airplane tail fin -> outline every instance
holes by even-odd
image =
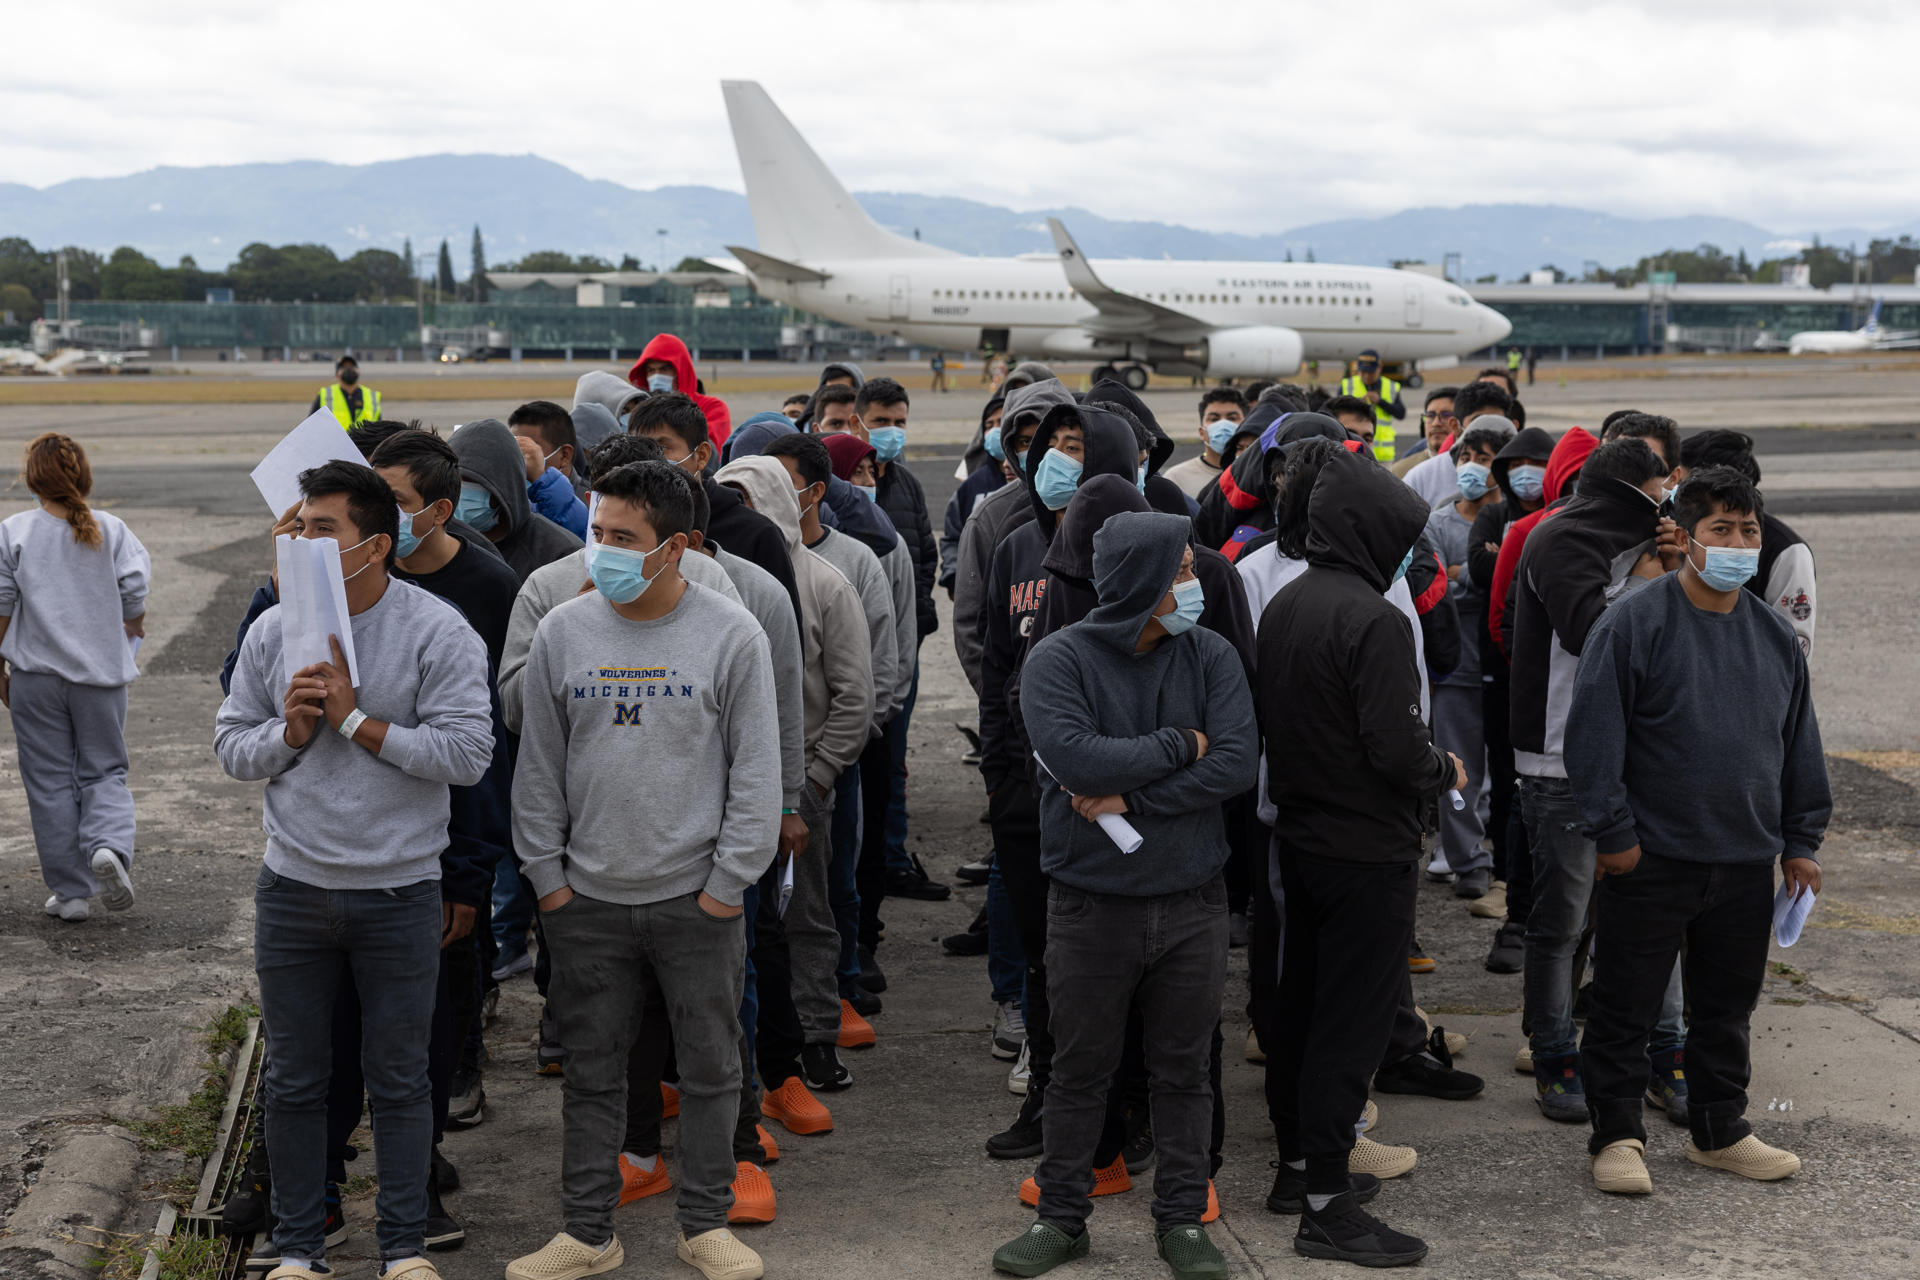
[[[884,230],[861,208],[756,81],[722,81],[722,88],[761,253],[796,263],[887,257],[948,256],[949,252]]]
[[[1864,331],[1870,335],[1878,331],[1879,325],[1879,319],[1883,298],[1876,296]]]

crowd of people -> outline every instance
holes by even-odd
[[[264,783],[265,856],[255,884],[255,958],[267,1046],[261,1125],[225,1218],[272,1280],[328,1275],[353,1135],[371,1102],[382,1280],[434,1280],[433,1253],[462,1243],[443,1134],[485,1122],[485,1040],[503,985],[528,972],[541,1000],[536,1070],[563,1079],[559,1232],[505,1269],[508,1280],[578,1280],[622,1265],[617,1208],[676,1188],[677,1255],[712,1280],[760,1277],[763,1260],[733,1228],[774,1220],[776,1137],[830,1133],[828,1097],[854,1084],[844,1053],[876,1042],[886,899],[949,897],[908,849],[907,739],[938,590],[948,594],[957,662],[975,693],[991,853],[959,869],[987,901],[947,950],[985,956],[1015,1112],[985,1153],[1035,1166],[1019,1193],[1035,1222],[991,1255],[997,1271],[1031,1277],[1089,1253],[1091,1205],[1151,1166],[1156,1249],[1179,1280],[1228,1274],[1210,1236],[1225,1138],[1222,1011],[1229,949],[1249,948],[1249,1060],[1263,1063],[1276,1169],[1266,1209],[1298,1217],[1297,1252],[1376,1267],[1417,1263],[1429,1249],[1366,1208],[1419,1155],[1378,1141],[1380,1094],[1472,1100],[1485,1083],[1454,1065],[1463,1043],[1416,1006],[1411,975],[1434,968],[1415,935],[1423,874],[1499,926],[1485,967],[1522,978],[1525,1070],[1547,1118],[1588,1125],[1592,1180],[1602,1192],[1649,1193],[1647,1108],[1687,1128],[1686,1159],[1756,1180],[1799,1168],[1747,1123],[1748,1025],[1763,980],[1776,877],[1815,893],[1830,798],[1808,682],[1816,587],[1808,547],[1764,507],[1750,438],[1628,410],[1556,438],[1528,426],[1508,369],[1427,392],[1412,450],[1395,445],[1401,390],[1368,352],[1334,395],[1282,383],[1205,390],[1190,462],[1144,401],[1112,378],[1073,392],[1043,364],[1015,363],[987,399],[939,536],[906,454],[912,399],[900,382],[833,363],[813,391],[735,425],[672,335],[659,336],[627,372],[581,376],[571,409],[540,400],[448,432],[370,417],[346,432],[363,459],[308,470],[273,534],[335,542],[352,636],[297,667],[276,580],[255,592],[224,668],[214,749],[231,777]],[[147,553],[122,522],[87,507],[91,479],[79,445],[53,434],[29,444],[24,478],[39,506],[0,524],[0,695],[11,710],[52,916],[131,906],[134,829],[123,722],[149,585]],[[661,1122],[678,1115],[671,1171]]]

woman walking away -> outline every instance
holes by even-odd
[[[120,519],[90,510],[91,471],[81,446],[65,435],[46,432],[28,443],[23,477],[39,506],[0,521],[0,701],[10,709],[35,841],[47,887],[46,913],[71,923],[88,919],[88,899],[97,895],[109,910],[126,910],[135,900],[129,873],[135,834],[134,804],[126,781],[128,757],[124,734],[128,684],[137,676],[134,654],[143,626],[150,571],[149,553]]]

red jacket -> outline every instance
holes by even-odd
[[[648,385],[640,372],[648,360],[665,360],[673,365],[675,372],[675,390],[687,395],[700,407],[707,420],[709,438],[716,455],[730,433],[730,414],[724,400],[697,392],[698,382],[689,350],[679,338],[669,333],[660,333],[651,340],[629,370],[627,377],[630,384],[644,391]]]
[[[1597,438],[1577,425],[1568,430],[1556,444],[1547,464],[1543,485],[1544,506],[1512,524],[1502,542],[1489,594],[1488,627],[1490,638],[1504,656],[1511,657],[1503,630],[1503,623],[1514,578],[1522,551],[1532,529],[1554,512],[1553,504],[1563,496],[1587,458],[1598,446]]]

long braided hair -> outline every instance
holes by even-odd
[[[27,444],[23,477],[29,489],[40,499],[62,505],[76,541],[90,548],[99,549],[103,541],[101,531],[90,510],[87,500],[92,484],[92,475],[86,455],[79,444],[64,434],[49,432],[36,437]]]

